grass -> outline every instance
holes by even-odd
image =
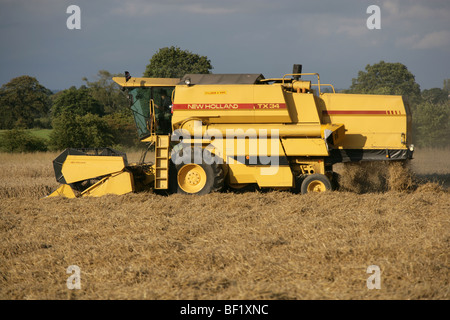
[[[447,188],[450,150],[418,150],[410,166],[413,172],[422,175],[413,188],[383,191],[341,191],[318,194],[298,195],[286,192],[217,193],[199,197],[179,195],[164,196],[148,193],[73,199],[53,198],[39,200],[56,187],[51,162],[57,154],[0,154],[0,299],[251,299],[437,299],[448,300],[449,294],[450,196]],[[71,264],[81,268],[81,290],[69,290],[65,284],[69,276],[66,271]],[[381,270],[381,290],[369,290],[366,285],[369,265],[378,265]],[[130,161],[140,159],[137,153],[129,155]]]
[[[51,129],[28,129],[24,130],[27,131],[33,135],[34,136],[41,139],[48,140],[49,140],[51,132],[54,131]],[[0,136],[1,136],[3,132],[8,131],[6,130],[0,130]]]
[[[53,130],[51,129],[29,129],[28,131],[34,136],[38,138],[40,138],[48,141],[50,139],[50,135]]]

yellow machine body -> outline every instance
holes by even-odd
[[[71,183],[106,175],[114,173],[121,172],[125,167],[124,159],[121,157],[88,156],[73,155],[69,155],[63,165],[62,172],[65,177],[67,183]]]
[[[137,186],[193,194],[205,194],[228,186],[237,189],[252,184],[262,187],[281,189],[301,187],[302,193],[330,190],[333,180],[333,165],[340,162],[356,161],[404,160],[412,158],[413,147],[411,143],[411,114],[407,102],[400,96],[349,94],[336,93],[331,85],[321,84],[319,75],[314,73],[293,73],[274,79],[265,79],[261,74],[187,74],[181,79],[141,78],[129,78],[116,77],[112,79],[129,92],[140,140],[155,146],[155,161],[150,164],[141,163],[133,166],[127,165],[125,156],[116,154],[104,154],[100,156],[80,154],[67,155],[62,164],[63,185],[50,196],[97,196],[110,193],[121,194],[135,191]],[[171,110],[170,130],[162,133],[157,131],[159,127],[157,108],[166,95],[170,96]],[[78,193],[66,186],[95,179],[95,183]],[[195,161],[197,154],[209,154],[214,160],[212,164],[205,160]],[[299,78],[310,75],[317,76],[317,84]],[[323,86],[330,86],[334,93],[321,93]],[[184,162],[176,161],[183,156]]]
[[[321,96],[322,103],[319,109],[324,123],[345,123],[346,132],[345,137],[340,146],[343,149],[405,149],[411,142],[411,116],[409,108],[404,100],[401,96],[379,95],[345,94],[332,94],[326,93]]]

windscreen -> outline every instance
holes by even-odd
[[[133,88],[128,91],[131,96],[131,110],[132,110],[139,138],[142,138],[150,135],[148,124],[148,120],[150,119],[150,110],[151,88],[149,87],[145,88]]]
[[[151,116],[150,109],[150,101],[153,100],[155,104],[156,121],[161,118],[161,113],[163,110],[158,106],[164,107],[164,111],[166,114],[170,114],[170,109],[166,109],[171,105],[171,100],[170,100],[174,87],[139,87],[135,88],[130,88],[128,92],[129,92],[131,100],[131,109],[133,112],[135,122],[139,138],[142,139],[150,135],[149,124]],[[169,132],[155,132],[158,134],[165,134]],[[161,126],[157,124],[156,128],[160,128]]]

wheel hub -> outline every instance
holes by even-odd
[[[318,181],[312,181],[308,186],[308,192],[322,192],[326,191],[326,187],[322,182]]]
[[[189,171],[187,175],[187,182],[192,185],[196,185],[200,182],[201,178],[199,173],[195,171]]]
[[[179,187],[184,191],[188,193],[196,193],[203,189],[206,183],[206,173],[204,169],[200,165],[194,164],[187,164],[182,167],[179,170],[177,178]]]

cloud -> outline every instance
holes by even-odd
[[[53,88],[71,87],[74,81],[100,69],[113,70],[128,68],[138,74],[158,48],[174,45],[210,57],[217,72],[240,72],[250,70],[276,76],[295,62],[300,62],[316,71],[326,70],[330,78],[336,77],[335,84],[351,77],[358,67],[384,59],[388,61],[398,61],[419,66],[424,58],[423,52],[427,49],[427,74],[420,70],[431,86],[440,85],[432,83],[438,77],[448,77],[442,65],[447,63],[450,46],[450,0],[444,0],[339,0],[321,0],[317,1],[295,0],[114,0],[93,1],[85,0],[0,0],[0,38],[5,45],[0,54],[4,67],[0,79],[0,83],[5,83],[20,72],[33,74]],[[73,31],[66,28],[67,13],[66,9],[71,3],[81,7],[81,30]],[[381,30],[369,30],[366,23],[369,16],[365,10],[373,3],[381,7]]]
[[[354,41],[354,43],[363,44],[367,44],[370,37],[375,32],[368,29],[367,26],[366,20],[368,16],[365,11],[361,11],[359,15],[342,16],[329,13],[320,13],[312,14],[303,18],[299,21],[293,24],[292,29],[298,28],[302,32],[306,31],[307,34],[313,37],[316,36],[325,39],[336,38],[345,39],[345,41]]]
[[[439,31],[430,33],[425,35],[414,47],[419,49],[445,47],[449,45],[450,43],[450,31],[446,30],[442,30],[444,31]]]
[[[382,3],[381,7],[382,11],[390,16],[394,19],[406,21],[428,20],[431,19],[443,19],[447,20],[450,8],[448,1],[431,0],[422,2],[404,1],[393,0],[389,0]]]
[[[343,18],[337,19],[336,28],[335,27],[336,33],[341,34],[350,38],[357,38],[366,37],[368,33],[368,30],[366,25],[366,21],[362,15],[363,19],[359,18]]]
[[[450,46],[450,31],[446,30],[433,32],[423,35],[413,35],[405,38],[400,41],[402,45],[405,45],[414,49],[429,49],[444,48]]]
[[[225,7],[207,7],[203,5],[199,4],[194,4],[192,5],[188,5],[183,8],[188,12],[196,14],[206,14],[210,15],[227,14],[233,13],[237,11],[235,8]]]
[[[110,13],[114,15],[121,16],[136,17],[140,17],[151,16],[165,11],[163,6],[159,4],[145,2],[137,1],[128,1],[121,4],[122,5],[117,5],[111,6],[111,9]]]
[[[408,1],[388,0],[381,3],[381,12],[382,32],[389,31],[388,41],[396,47],[413,50],[434,49],[444,49],[449,48],[450,42],[450,26],[448,18],[450,15],[450,2],[447,0],[431,0],[422,2],[414,1]]]
[[[432,0],[424,2],[390,0],[382,3],[382,27],[386,30],[392,30],[396,31],[390,36],[391,41],[394,41],[396,47],[402,47],[415,50],[446,48],[450,45],[450,26],[448,18],[450,15],[450,2],[441,0]]]
[[[214,15],[221,15],[234,13],[238,11],[240,5],[235,5],[231,4],[227,1],[219,1],[221,2],[200,0],[194,1],[173,0],[157,1],[151,1],[151,2],[140,0],[134,0],[125,2],[119,1],[115,7],[111,11],[111,13],[119,15],[125,15],[133,17],[138,17],[151,16],[163,14],[171,15],[183,13],[186,14]]]

